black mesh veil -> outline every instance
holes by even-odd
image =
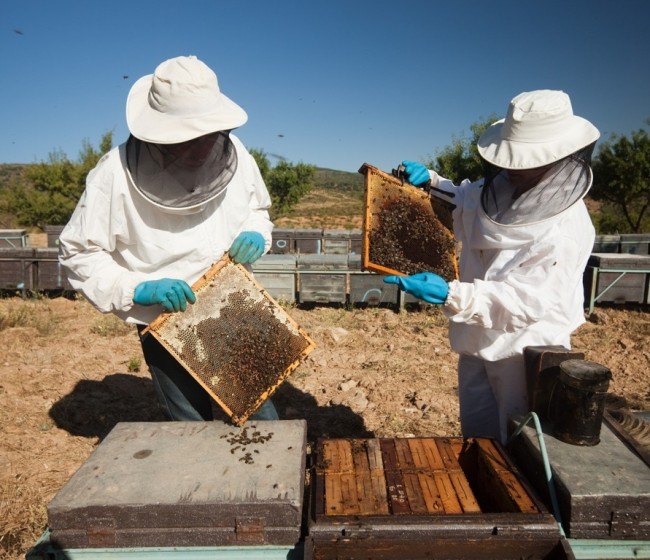
[[[185,143],[168,145],[149,143],[130,136],[126,145],[127,166],[132,181],[137,190],[147,199],[157,205],[170,210],[187,210],[198,207],[219,195],[226,187],[231,180],[237,168],[237,154],[227,131],[220,131]]]
[[[481,196],[483,209],[491,219],[498,223],[506,225],[518,225],[537,222],[554,216],[566,209],[585,196],[592,184],[591,159],[595,144],[594,143],[548,166],[526,171],[533,178],[521,181],[521,171],[503,169],[484,161],[484,183]]]

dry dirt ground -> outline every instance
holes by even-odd
[[[46,528],[46,505],[118,421],[161,421],[135,332],[110,316],[99,315],[85,300],[64,298],[25,300],[16,297],[0,299],[0,326],[2,345],[0,370],[0,559],[20,559]],[[310,440],[322,435],[334,437],[433,435],[459,435],[456,378],[456,356],[450,351],[445,318],[433,306],[405,311],[386,308],[358,309],[319,307],[310,310],[291,307],[287,311],[309,333],[318,346],[279,389],[274,398],[282,418],[307,418]],[[614,372],[610,390],[628,399],[632,409],[650,410],[650,344],[650,314],[646,310],[598,307],[596,313],[574,336],[574,348],[586,352],[586,358],[608,366]]]

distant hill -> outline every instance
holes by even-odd
[[[362,192],[364,187],[364,178],[362,174],[342,171],[324,168],[316,168],[314,176],[314,180],[316,188],[328,188],[337,189],[345,191]]]
[[[287,228],[358,229],[362,223],[364,178],[362,174],[323,168],[316,168],[314,176],[314,186],[311,192],[307,195],[289,212],[275,217],[274,222],[276,227]],[[19,176],[25,166],[24,164],[0,164],[0,190],[9,184]],[[5,227],[10,227],[11,218],[0,216],[0,226]]]
[[[354,191],[359,192],[363,190],[363,178],[362,174],[317,167],[314,178],[316,187],[337,189],[347,191]],[[0,164],[0,188],[4,187],[19,176],[27,164]]]
[[[357,229],[361,228],[363,219],[363,206],[364,178],[362,174],[335,170],[324,168],[316,168],[314,176],[314,186],[311,192],[304,196],[292,210],[275,217],[273,221],[277,228],[288,228]]]

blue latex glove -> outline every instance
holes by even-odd
[[[444,304],[447,298],[449,288],[448,284],[443,278],[436,274],[431,272],[423,272],[408,276],[388,276],[384,278],[384,282],[390,284],[397,284],[400,289],[412,295],[429,303],[436,304]]]
[[[229,251],[231,258],[237,263],[252,263],[262,256],[265,246],[265,239],[260,233],[253,231],[246,231],[239,234],[233,243]]]
[[[402,163],[408,182],[416,186],[424,185],[426,183],[430,180],[430,175],[428,169],[423,164],[409,160],[404,160]]]
[[[160,304],[168,311],[185,311],[187,307],[187,301],[194,304],[196,297],[189,285],[182,280],[165,278],[158,280],[146,281],[137,285],[134,291],[133,301],[138,304],[147,306],[156,304]]]

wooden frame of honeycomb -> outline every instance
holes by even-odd
[[[191,286],[196,295],[196,302],[181,313],[166,312],[157,317],[143,332],[153,335],[183,366],[221,407],[236,425],[241,426],[265,401],[316,346],[306,333],[268,294],[242,265],[235,263],[226,255]]]
[[[455,241],[451,228],[450,211],[426,192],[376,168],[366,163],[359,170],[365,177],[363,235],[362,242],[362,269],[384,274],[409,275],[426,271],[436,273],[448,281],[458,278],[458,264]]]

